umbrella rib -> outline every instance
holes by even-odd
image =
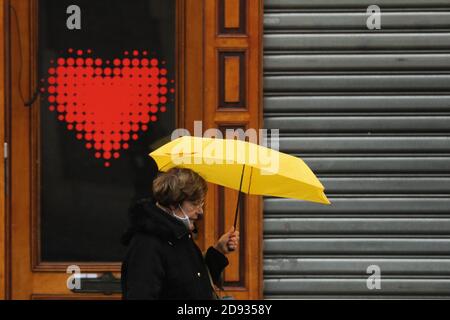
[[[250,190],[252,178],[253,169],[252,165],[251,167],[250,165],[251,169],[249,181],[247,192],[247,194],[250,194]]]

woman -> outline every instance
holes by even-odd
[[[131,227],[124,236],[124,244],[129,246],[127,253],[122,265],[122,290],[124,299],[214,299],[215,295],[211,282],[218,284],[223,270],[228,264],[228,260],[225,255],[237,247],[240,233],[232,229],[221,237],[215,246],[209,248],[204,256],[192,238],[192,232],[195,228],[194,223],[203,213],[203,204],[207,190],[207,184],[201,176],[189,169],[174,168],[165,173],[160,173],[153,182],[153,199],[147,199],[139,201],[130,210]]]

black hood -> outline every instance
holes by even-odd
[[[174,241],[180,239],[189,233],[189,231],[182,222],[167,213],[158,207],[156,205],[155,201],[151,198],[146,198],[137,201],[129,210],[129,220],[130,226],[122,237],[122,244],[128,245],[133,237],[137,233],[145,233],[150,235],[154,235],[164,240],[170,240]]]

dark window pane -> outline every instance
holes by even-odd
[[[150,187],[150,172],[148,154],[159,140],[170,135],[175,126],[175,104],[173,91],[175,74],[175,0],[135,0],[131,1],[115,0],[39,0],[39,76],[43,90],[40,113],[40,207],[41,261],[120,261],[124,250],[120,243],[120,238],[127,224],[127,209],[136,198],[148,195]],[[70,5],[77,5],[81,10],[81,29],[68,30],[66,23],[71,14],[65,12]]]

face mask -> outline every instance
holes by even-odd
[[[188,230],[190,230],[190,222],[189,218],[179,204],[179,207],[182,212],[184,216],[182,218],[178,216],[173,212],[173,216],[178,219],[185,225]]]

